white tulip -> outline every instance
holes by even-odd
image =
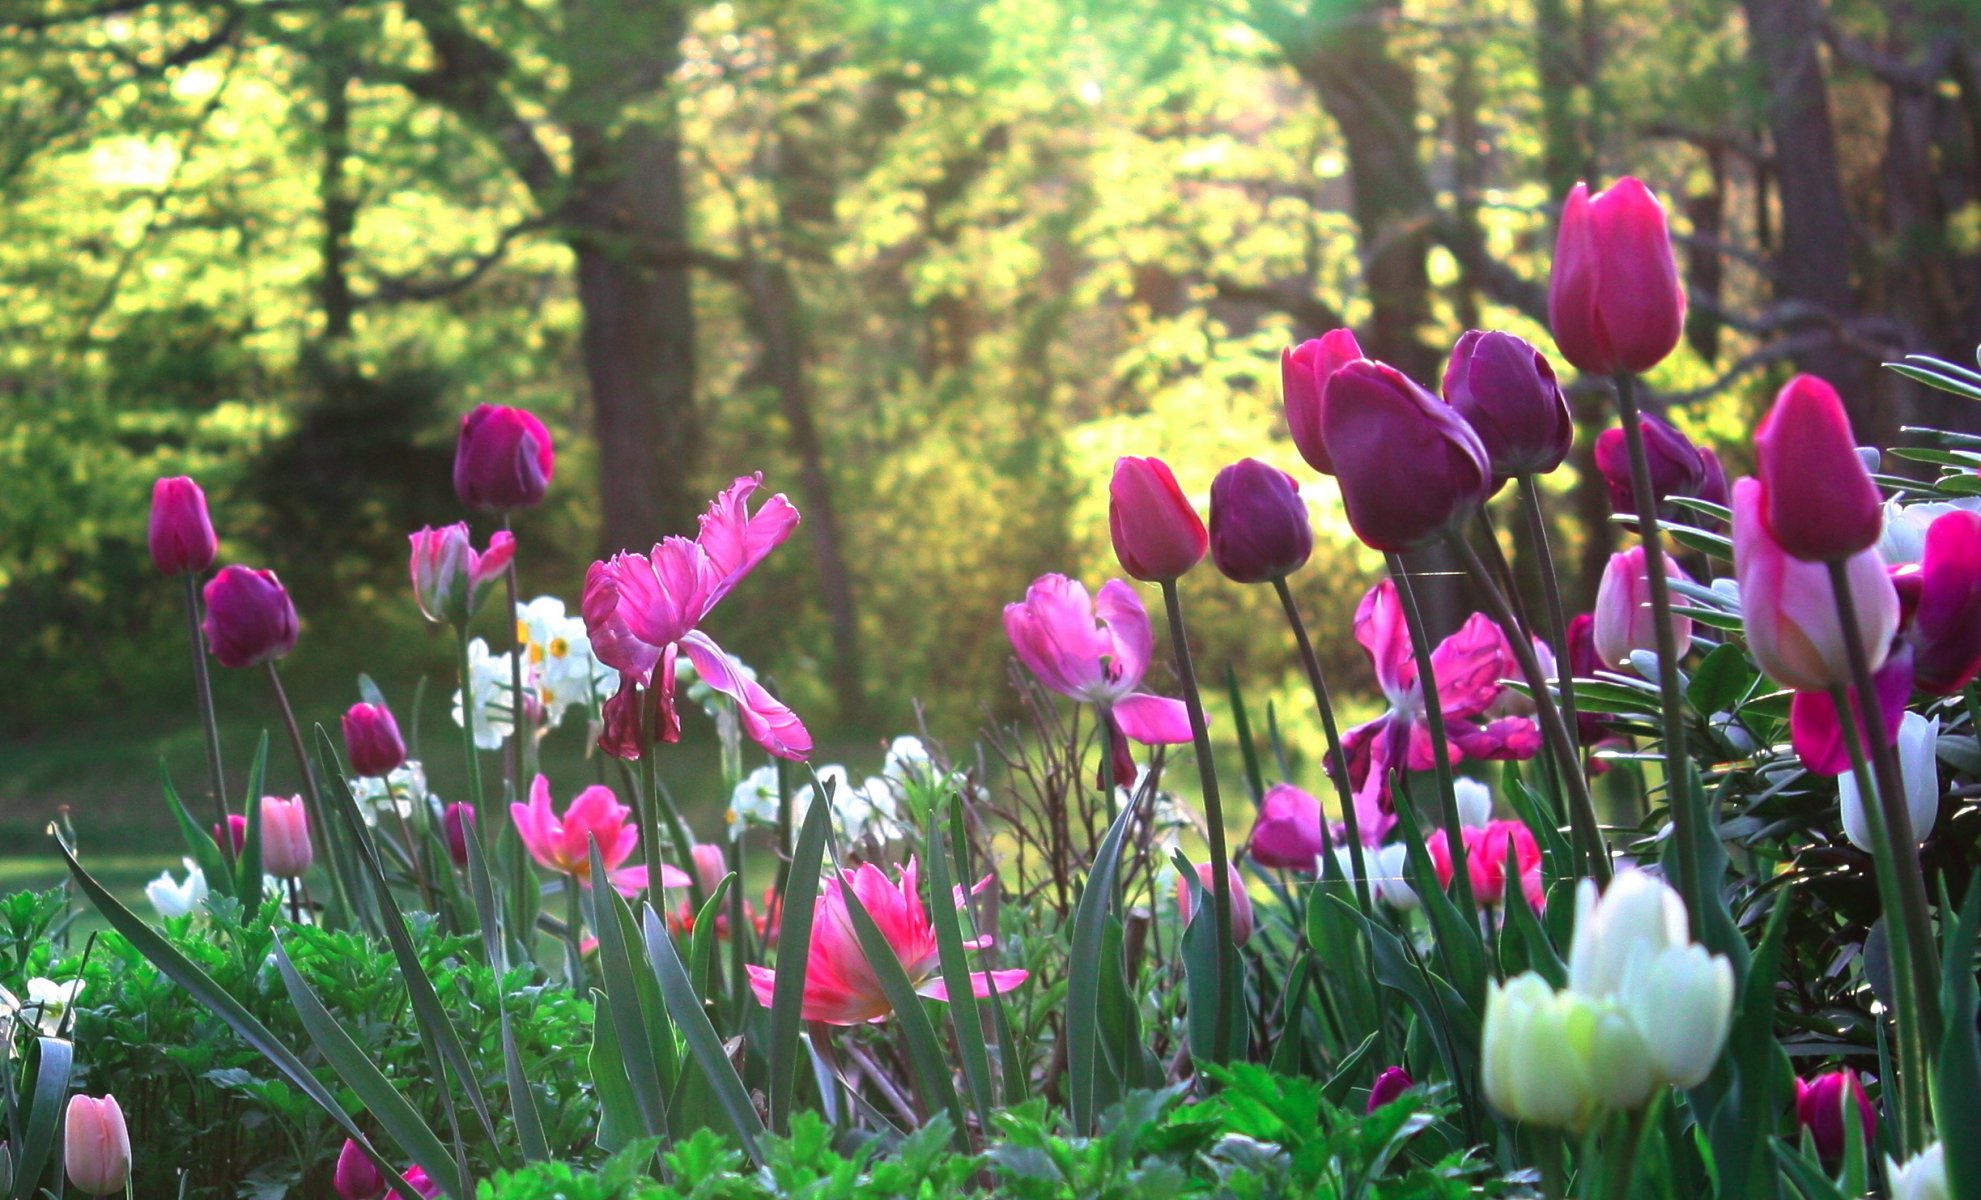
[[[1887,1181],[1892,1200],[1948,1200],[1951,1194],[1946,1175],[1943,1142],[1935,1142],[1903,1164],[1886,1158]]]
[[[1575,928],[1569,958],[1570,988],[1593,998],[1611,997],[1621,987],[1627,964],[1639,950],[1654,953],[1688,942],[1687,914],[1682,899],[1667,884],[1640,870],[1619,871],[1599,898],[1595,881],[1584,878],[1578,888]]]
[[[1914,841],[1923,841],[1936,823],[1940,799],[1936,749],[1940,720],[1907,711],[1901,722],[1897,739],[1897,749],[1901,778]],[[1848,840],[1860,849],[1870,853],[1872,845],[1864,810],[1864,802],[1853,772],[1845,772],[1838,780],[1843,829]]]
[[[1644,1041],[1653,1075],[1661,1082],[1685,1088],[1697,1086],[1709,1076],[1725,1045],[1731,1021],[1735,981],[1731,964],[1723,957],[1709,954],[1702,945],[1688,944],[1655,951],[1640,948],[1627,965],[1616,1000]]]
[[[183,916],[198,909],[208,896],[209,890],[203,870],[189,860],[182,860],[187,870],[186,880],[182,885],[167,871],[145,886],[145,895],[161,918],[170,919]]]
[[[1490,983],[1482,1028],[1482,1082],[1488,1103],[1509,1118],[1577,1132],[1586,1127],[1597,1106],[1590,1053],[1600,1015],[1592,1002],[1571,992],[1555,992],[1539,975],[1529,971],[1504,983]]]
[[[1488,785],[1467,777],[1459,777],[1454,780],[1455,798],[1462,826],[1470,828],[1482,828],[1491,822],[1493,811],[1492,793]]]

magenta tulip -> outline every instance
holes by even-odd
[[[1611,556],[1600,582],[1593,618],[1593,642],[1603,666],[1613,669],[1629,666],[1633,651],[1656,652],[1656,626],[1650,605],[1650,589],[1644,547],[1638,546]],[[1691,642],[1692,621],[1679,613],[1669,618],[1672,634],[1681,657]],[[1669,556],[1663,559],[1668,580],[1693,581]]]
[[[479,609],[514,557],[516,543],[508,530],[494,533],[485,552],[473,550],[468,527],[464,522],[437,529],[426,527],[410,535],[410,574],[416,601],[428,621],[463,626]]]
[[[1414,1081],[1402,1066],[1391,1066],[1381,1072],[1372,1086],[1366,1112],[1371,1113],[1392,1102],[1414,1085]]]
[[[1916,574],[1917,606],[1907,635],[1916,650],[1915,669],[1918,688],[1934,695],[1952,695],[1964,689],[1981,671],[1981,514],[1956,509],[1935,519],[1927,529],[1924,552]]]
[[[155,480],[148,532],[148,548],[155,566],[162,574],[173,575],[204,572],[211,564],[216,554],[217,545],[204,494],[196,483],[188,477],[174,477]]]
[[[456,866],[465,868],[468,864],[468,839],[477,828],[477,816],[473,805],[466,802],[456,802],[448,804],[442,814],[442,828],[450,861]]]
[[[1249,856],[1263,866],[1314,873],[1318,857],[1323,853],[1322,811],[1317,797],[1289,783],[1281,783],[1268,788],[1260,802],[1259,813],[1249,840]]]
[[[1850,770],[1853,764],[1838,709],[1828,692],[1803,691],[1793,694],[1790,709],[1791,746],[1808,770],[1834,777]],[[1888,744],[1896,744],[1914,681],[1914,651],[1902,642],[1873,674],[1872,686],[1884,723]],[[1856,710],[1855,721],[1861,744],[1868,744],[1866,716],[1854,686],[1846,688],[1849,705]]]
[[[362,1151],[354,1140],[346,1139],[337,1160],[333,1181],[339,1200],[379,1200],[386,1190],[386,1181],[383,1174],[372,1160]]]
[[[1773,539],[1791,556],[1810,561],[1839,561],[1876,545],[1883,527],[1883,500],[1858,455],[1841,399],[1828,383],[1812,375],[1798,375],[1782,388],[1755,436],[1759,476],[1766,490],[1763,514]]]
[[[1321,415],[1324,407],[1326,387],[1331,376],[1347,363],[1365,357],[1351,330],[1341,328],[1282,352],[1282,382],[1285,411],[1290,434],[1297,448],[1307,463],[1320,473],[1333,475],[1334,471],[1321,428]]]
[[[384,778],[406,762],[406,748],[392,713],[385,705],[360,702],[352,706],[342,717],[342,730],[348,758],[354,774],[360,777]]]
[[[1578,183],[1566,199],[1561,217],[1549,289],[1549,322],[1562,356],[1584,373],[1615,374],[1649,371],[1671,353],[1681,337],[1686,304],[1671,247],[1665,212],[1654,194],[1636,178],[1624,177],[1609,189],[1590,195],[1586,184]]]
[[[1152,583],[1174,580],[1192,569],[1206,553],[1209,539],[1204,524],[1181,491],[1169,467],[1158,458],[1125,456],[1117,460],[1110,484],[1109,525],[1114,550],[1124,570],[1132,577]]]
[[[243,813],[231,813],[227,819],[227,833],[232,855],[239,856],[244,849],[248,819]],[[220,824],[216,823],[209,828],[216,845],[222,845]]]
[[[1660,418],[1645,415],[1639,420],[1654,493],[1659,500],[1657,515],[1666,521],[1680,516],[1680,507],[1667,501],[1674,497],[1694,498],[1724,504],[1728,501],[1725,474],[1717,456],[1694,445],[1685,435]],[[1634,514],[1637,508],[1625,433],[1621,426],[1604,430],[1594,443],[1594,459],[1608,490],[1613,513]],[[1697,523],[1701,518],[1694,514],[1689,518]]]
[[[265,873],[280,878],[299,878],[306,873],[314,860],[306,809],[300,796],[286,799],[276,796],[264,796],[261,801],[260,826],[262,865]]]
[[[423,1167],[412,1164],[400,1173],[412,1191],[410,1195],[402,1195],[396,1188],[387,1194],[386,1200],[430,1200],[443,1194],[439,1183],[430,1177]]]
[[[1210,494],[1209,542],[1212,561],[1224,575],[1238,583],[1258,583],[1283,578],[1306,563],[1314,545],[1308,513],[1296,480],[1285,472],[1249,457],[1221,470],[1212,483]]]
[[[95,1197],[124,1193],[130,1176],[132,1154],[128,1128],[120,1106],[114,1096],[106,1095],[100,1099],[76,1094],[68,1103],[64,1125],[63,1163],[70,1182],[79,1190]]]
[[[1573,443],[1574,426],[1568,405],[1547,359],[1529,343],[1507,332],[1470,330],[1463,335],[1453,350],[1442,383],[1443,398],[1466,419],[1484,447],[1496,484],[1517,476],[1552,472],[1564,461]]]
[[[536,416],[519,408],[481,404],[462,418],[453,470],[454,487],[463,504],[478,511],[507,511],[531,507],[542,501],[554,469],[554,449],[548,430]]]
[[[251,667],[282,658],[292,650],[298,637],[298,616],[290,598],[274,572],[231,565],[222,569],[204,588],[206,615],[202,626],[211,654],[224,666],[235,668]]]
[[[1827,566],[1791,557],[1773,539],[1765,523],[1766,490],[1758,479],[1743,478],[1734,485],[1732,538],[1745,634],[1755,662],[1777,683],[1797,691],[1824,691],[1834,686],[1850,686],[1852,675]],[[1847,559],[1844,568],[1864,648],[1873,671],[1884,664],[1899,621],[1898,595],[1875,550],[1865,550]]]
[[[1365,359],[1345,364],[1328,382],[1329,403],[1322,410],[1322,431],[1330,449],[1351,527],[1365,544],[1385,552],[1407,551],[1465,522],[1490,494],[1491,472],[1484,446],[1462,416],[1392,367]]]
[[[1796,1113],[1799,1124],[1809,1130],[1820,1156],[1829,1162],[1843,1159],[1847,1149],[1847,1108],[1854,1109],[1863,1133],[1862,1143],[1868,1157],[1875,1144],[1877,1124],[1876,1111],[1856,1074],[1847,1070],[1836,1070],[1819,1075],[1812,1081],[1796,1080]]]
[[[1242,876],[1236,865],[1228,864],[1226,868],[1231,897],[1232,938],[1235,945],[1242,946],[1248,942],[1254,930],[1255,916],[1252,900],[1245,888]],[[1186,877],[1180,876],[1175,880],[1179,922],[1184,926],[1188,926],[1193,911],[1190,882]],[[1214,871],[1211,863],[1201,863],[1193,868],[1199,885],[1208,897],[1214,888]]]

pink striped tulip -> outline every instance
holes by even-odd
[[[526,851],[543,867],[576,878],[582,887],[592,887],[590,847],[595,840],[611,887],[629,897],[649,886],[649,865],[623,865],[639,844],[639,829],[631,820],[631,809],[618,802],[611,788],[596,784],[581,791],[561,816],[553,811],[548,779],[539,773],[532,782],[530,804],[512,803],[511,813]],[[669,865],[661,864],[661,887],[688,887],[688,875]]]
[[[1562,356],[1583,372],[1599,374],[1637,373],[1652,369],[1676,348],[1683,329],[1685,299],[1672,251],[1664,210],[1652,191],[1636,178],[1624,177],[1606,190],[1591,195],[1586,184],[1578,183],[1566,199],[1560,221],[1548,296],[1549,322]]]
[[[313,855],[307,811],[300,796],[285,799],[278,796],[263,796],[260,807],[260,831],[262,866],[265,873],[280,878],[300,878],[312,865]]]
[[[71,1098],[67,1107],[64,1132],[64,1166],[70,1181],[78,1190],[94,1196],[120,1194],[125,1191],[130,1174],[132,1154],[128,1130],[124,1116],[114,1096],[106,1095],[100,1099],[79,1095]]]
[[[1645,550],[1641,545],[1613,555],[1601,579],[1595,605],[1593,631],[1594,645],[1605,667],[1612,669],[1629,667],[1633,651],[1656,652],[1657,644]],[[1670,618],[1670,628],[1681,659],[1691,644],[1692,621],[1680,613]],[[1668,555],[1664,560],[1666,578],[1691,583],[1690,576]]]
[[[1282,351],[1282,381],[1285,412],[1290,435],[1301,455],[1316,471],[1331,475],[1335,473],[1322,431],[1321,421],[1327,384],[1332,375],[1347,363],[1365,357],[1351,330],[1343,328]]]
[[[1759,480],[1745,477],[1733,490],[1733,549],[1745,632],[1754,661],[1777,683],[1797,691],[1821,691],[1851,684],[1851,673],[1827,566],[1791,557],[1771,536],[1765,524],[1765,489]],[[1899,621],[1899,596],[1874,548],[1851,556],[1844,565],[1864,649],[1873,671],[1884,664]]]
[[[427,527],[411,535],[410,574],[416,601],[428,621],[463,626],[479,609],[514,557],[515,541],[507,530],[494,533],[485,552],[473,550],[467,523],[458,523],[438,529]]]
[[[155,481],[148,530],[148,549],[155,566],[162,574],[173,575],[202,572],[211,565],[217,551],[217,543],[203,492],[190,477],[159,478]]]
[[[947,1002],[948,986],[940,974],[935,930],[920,897],[916,861],[911,858],[894,883],[877,867],[869,863],[822,880],[806,967],[801,1013],[802,1019],[843,1026],[883,1020],[894,1010],[855,934],[846,894],[849,889],[872,918],[918,995]],[[971,976],[972,992],[979,997],[1011,991],[1028,979],[1027,970],[974,971]],[[747,967],[755,994],[766,1008],[772,1004],[777,972],[753,964]],[[983,949],[992,943],[988,934],[966,942],[965,949]],[[962,907],[961,889],[948,901]]]

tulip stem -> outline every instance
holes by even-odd
[[[299,726],[275,661],[264,663],[301,774],[303,794],[307,802],[306,819],[316,844],[321,847],[336,899],[342,911],[348,914],[355,911],[342,874],[341,856],[330,838],[327,816],[323,813],[316,778]]]
[[[1679,851],[1668,865],[1677,889],[1685,901],[1694,938],[1699,939],[1703,932],[1705,881],[1697,878],[1698,870],[1692,855],[1697,834],[1692,825],[1700,810],[1695,798],[1684,727],[1685,700],[1679,682],[1678,661],[1681,654],[1672,626],[1672,612],[1666,553],[1657,515],[1658,506],[1643,437],[1633,375],[1618,372],[1614,380],[1629,460],[1638,530],[1643,547],[1658,662],[1661,718],[1666,760],[1665,772],[1674,837]]]
[[[1518,477],[1521,502],[1528,523],[1531,540],[1537,554],[1548,625],[1548,640],[1556,661],[1556,674],[1560,694],[1562,715],[1572,743],[1579,747],[1579,728],[1566,630],[1567,623],[1558,580],[1546,527],[1538,483],[1532,474]]]
[[[1355,879],[1355,896],[1365,915],[1372,915],[1373,911],[1365,854],[1347,761],[1323,672],[1296,601],[1284,576],[1276,576],[1272,581],[1292,630],[1320,717],[1328,750],[1328,773],[1332,778],[1343,817]]]
[[[464,626],[457,626],[455,630],[457,643],[457,668],[459,672],[462,698],[461,722],[464,753],[468,770],[470,798],[479,822],[486,808],[480,762],[474,736],[474,702],[467,634]]]
[[[1555,756],[1563,783],[1568,792],[1571,828],[1587,860],[1589,873],[1602,885],[1609,881],[1611,870],[1599,823],[1576,750],[1568,734],[1566,721],[1552,694],[1528,635],[1520,628],[1506,598],[1488,574],[1476,551],[1465,538],[1454,534],[1447,539],[1477,583],[1497,623],[1501,627],[1533,696],[1543,733]]]
[[[1462,823],[1457,805],[1449,742],[1433,664],[1432,648],[1402,556],[1389,552],[1385,556],[1387,568],[1399,594],[1417,668],[1417,684],[1424,701],[1427,727],[1432,744],[1435,772],[1439,788],[1440,817],[1452,866],[1452,885],[1460,910],[1470,921],[1478,909],[1471,885]],[[1392,765],[1402,775],[1408,771],[1408,738],[1400,738],[1403,749]]]
[[[219,828],[225,831],[230,823],[216,714],[212,695],[210,677],[200,625],[200,601],[199,586],[196,574],[188,572],[183,575],[189,641],[193,662],[196,691],[204,729],[212,798]],[[220,837],[220,843],[224,860],[231,870],[235,858],[231,837]]]
[[[1207,725],[1189,647],[1176,579],[1164,579],[1161,584],[1176,663],[1193,738],[1205,808],[1212,864],[1214,909],[1217,937],[1217,974],[1211,1061],[1224,1062],[1230,1057],[1230,1009],[1232,985],[1238,974],[1236,946],[1233,936],[1231,882],[1221,800]]]
[[[522,634],[522,623],[517,614],[519,595],[518,575],[515,556],[512,552],[506,564],[504,572],[507,607],[505,614],[509,626],[512,645],[510,678],[511,686],[510,700],[512,733],[510,751],[505,757],[506,779],[510,795],[519,799],[522,795],[523,761],[523,741],[534,733],[525,727],[528,721],[528,706],[524,703],[523,680],[523,661],[527,649]],[[503,531],[511,533],[511,514],[504,512],[501,518]]]

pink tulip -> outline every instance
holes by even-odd
[[[680,740],[680,721],[674,702],[674,695],[678,650],[671,647],[663,652],[655,668],[654,686],[647,686],[640,675],[627,671],[621,671],[619,688],[600,706],[600,727],[597,745],[605,754],[628,761],[638,761],[655,744],[674,744]]]
[[[1391,1066],[1381,1072],[1372,1086],[1366,1112],[1372,1113],[1392,1102],[1414,1085],[1414,1081],[1402,1066]]]
[[[479,610],[496,582],[501,578],[515,554],[515,540],[508,531],[498,531],[491,537],[487,551],[475,552],[466,523],[458,523],[438,529],[426,527],[408,536],[411,544],[410,573],[416,601],[428,621],[462,626]]]
[[[417,1165],[406,1167],[401,1176],[412,1189],[412,1196],[404,1196],[396,1189],[388,1193],[385,1200],[412,1200],[416,1197],[422,1200],[430,1200],[441,1195],[442,1190],[438,1182],[433,1180],[423,1168]]]
[[[1917,570],[1917,607],[1907,636],[1916,649],[1917,684],[1922,691],[1943,696],[1958,693],[1981,672],[1981,514],[1956,510],[1937,517],[1927,529],[1923,556]]]
[[[1227,876],[1230,888],[1233,943],[1240,947],[1246,944],[1252,935],[1255,925],[1254,908],[1237,865],[1227,864]],[[1188,878],[1179,876],[1176,882],[1176,890],[1179,922],[1185,927],[1190,923],[1192,911],[1192,890]],[[1212,863],[1203,863],[1193,867],[1198,883],[1208,899],[1214,887]]]
[[[590,847],[595,840],[612,888],[629,897],[649,886],[649,865],[622,866],[639,843],[639,829],[630,819],[632,810],[617,801],[611,788],[596,784],[581,791],[560,817],[553,811],[548,779],[539,773],[532,782],[530,804],[512,803],[511,812],[518,834],[530,855],[544,868],[577,878],[581,886],[592,887]],[[672,865],[661,864],[661,887],[688,887],[689,877]]]
[[[1219,471],[1210,489],[1210,555],[1220,572],[1237,583],[1259,583],[1283,578],[1307,563],[1314,542],[1306,505],[1292,475],[1250,457]]]
[[[691,848],[691,859],[695,877],[705,895],[711,895],[729,873],[724,851],[720,845],[709,843],[698,843]]]
[[[281,659],[293,649],[298,635],[297,615],[293,603],[274,572],[231,565],[222,569],[204,588],[206,615],[202,626],[210,652],[224,667],[246,668]]]
[[[1774,539],[1790,556],[1809,561],[1838,561],[1876,546],[1883,526],[1883,500],[1858,454],[1841,398],[1827,382],[1812,375],[1798,375],[1782,388],[1755,436],[1759,477],[1766,490],[1763,516]]]
[[[520,408],[481,404],[462,418],[453,468],[453,485],[464,506],[481,511],[507,511],[535,506],[542,500],[554,470],[554,451],[551,437],[540,419]]]
[[[1468,877],[1476,902],[1493,907],[1504,902],[1509,846],[1519,869],[1522,890],[1530,906],[1538,910],[1544,900],[1540,850],[1532,832],[1520,821],[1494,820],[1481,827],[1465,826],[1460,831],[1465,852]],[[1449,887],[1455,873],[1445,831],[1437,828],[1426,839],[1426,847],[1442,886]]]
[[[232,813],[227,816],[227,825],[232,854],[238,857],[244,850],[248,819],[244,814]],[[221,826],[217,822],[209,830],[217,846],[221,844]]]
[[[1542,734],[1536,721],[1522,716],[1508,716],[1491,720],[1482,725],[1460,723],[1450,728],[1450,737],[1467,758],[1482,761],[1529,761],[1539,753],[1542,745]]]
[[[1331,376],[1347,363],[1365,357],[1351,330],[1343,328],[1282,351],[1282,385],[1287,422],[1292,439],[1304,459],[1317,471],[1331,475],[1334,471],[1321,428],[1326,386]]]
[[[1812,1081],[1796,1080],[1796,1113],[1799,1124],[1809,1130],[1820,1156],[1829,1162],[1843,1159],[1847,1149],[1847,1107],[1855,1109],[1862,1128],[1863,1142],[1867,1157],[1875,1146],[1877,1123],[1876,1111],[1855,1071],[1836,1070],[1819,1075]]]
[[[386,1190],[384,1174],[360,1148],[357,1142],[347,1138],[338,1157],[333,1178],[333,1185],[340,1200],[379,1200]]]
[[[1774,541],[1765,524],[1765,490],[1759,479],[1743,478],[1734,486],[1732,539],[1746,638],[1755,662],[1780,685],[1799,691],[1825,691],[1832,686],[1849,686],[1852,677],[1827,566],[1792,558]],[[1848,559],[1844,567],[1866,655],[1873,671],[1884,664],[1899,621],[1897,592],[1875,550],[1865,550]]]
[[[131,1144],[125,1118],[115,1097],[107,1094],[100,1099],[76,1094],[67,1105],[64,1132],[64,1166],[70,1182],[80,1191],[96,1196],[122,1194],[126,1189],[132,1162]]]
[[[743,729],[771,755],[801,761],[811,753],[812,738],[794,712],[738,670],[730,656],[699,626],[719,601],[798,525],[799,514],[782,494],[772,496],[753,516],[747,508],[748,499],[761,485],[761,475],[740,477],[711,503],[696,538],[668,537],[647,554],[621,553],[588,569],[581,607],[595,656],[610,668],[633,675],[657,691],[656,702],[673,711],[671,653],[686,653],[703,683],[735,700]]]
[[[1467,421],[1484,446],[1496,486],[1512,477],[1552,472],[1564,461],[1572,445],[1575,424],[1548,360],[1529,343],[1507,332],[1470,330],[1460,338],[1451,355],[1442,382],[1443,398]]]
[[[1124,570],[1134,578],[1150,582],[1173,580],[1188,572],[1202,559],[1208,548],[1208,536],[1204,524],[1179,487],[1169,467],[1159,458],[1130,456],[1117,459],[1110,484],[1109,525],[1113,548]]]
[[[1259,813],[1249,840],[1249,856],[1263,866],[1314,873],[1318,856],[1323,853],[1322,808],[1316,797],[1290,783],[1279,783],[1267,789],[1261,800]]]
[[[1329,379],[1321,424],[1352,529],[1366,545],[1385,552],[1407,551],[1467,521],[1491,493],[1492,473],[1484,446],[1461,414],[1388,365],[1362,359],[1344,365]]]
[[[406,763],[406,749],[395,719],[389,709],[383,704],[358,703],[353,705],[342,718],[342,730],[348,757],[354,774],[360,777],[383,778]]]
[[[468,864],[468,839],[477,827],[477,816],[473,805],[466,802],[456,802],[448,804],[442,814],[442,828],[450,861],[457,867],[465,868]]]
[[[202,572],[210,566],[216,554],[217,544],[203,491],[189,477],[174,477],[155,480],[148,531],[148,548],[155,566],[162,574],[173,575]]]
[[[1581,371],[1598,374],[1641,373],[1659,364],[1677,345],[1683,329],[1685,298],[1673,258],[1665,214],[1655,195],[1638,180],[1625,176],[1610,188],[1593,195],[1579,182],[1566,199],[1560,222],[1549,291],[1549,322],[1561,354]]]
[[[1154,640],[1148,616],[1132,585],[1118,579],[1104,584],[1093,601],[1080,583],[1058,574],[1046,574],[1033,581],[1024,600],[1004,607],[1004,625],[1017,657],[1047,689],[1094,706],[1109,720],[1117,777],[1126,783],[1135,773],[1123,737],[1148,745],[1184,744],[1192,739],[1184,702],[1138,691],[1151,657]]]
[[[857,938],[845,893],[849,888],[872,918],[918,995],[942,1001],[950,999],[947,984],[941,976],[935,932],[919,893],[916,861],[912,858],[899,874],[899,883],[892,882],[872,863],[822,879],[806,966],[801,1015],[804,1020],[845,1026],[883,1020],[893,1009]],[[972,972],[972,992],[980,997],[1012,991],[1029,977],[1023,969]],[[754,964],[747,967],[755,995],[766,1008],[772,1004],[777,972]],[[983,949],[992,943],[988,934],[966,942],[965,949]],[[960,909],[963,901],[960,888],[951,901]]]
[[[1793,695],[1790,708],[1791,747],[1811,772],[1836,777],[1851,769],[1852,761],[1839,713],[1828,692],[1800,691]],[[1888,744],[1895,744],[1914,683],[1913,650],[1902,643],[1873,674],[1873,689],[1883,718]],[[1865,717],[1854,686],[1846,689],[1850,707],[1856,709],[1855,722],[1861,744],[1869,745]]]
[[[280,878],[300,878],[312,866],[313,854],[306,809],[300,796],[286,799],[276,796],[263,796],[260,808],[260,827],[262,866],[265,873]]]
[[[1593,631],[1594,645],[1605,668],[1628,668],[1633,651],[1657,651],[1656,623],[1653,614],[1645,551],[1641,545],[1612,555],[1601,579],[1595,605]],[[1670,617],[1670,629],[1681,658],[1691,644],[1692,621],[1680,613]],[[1666,578],[1691,583],[1692,579],[1669,555],[1664,560]]]

